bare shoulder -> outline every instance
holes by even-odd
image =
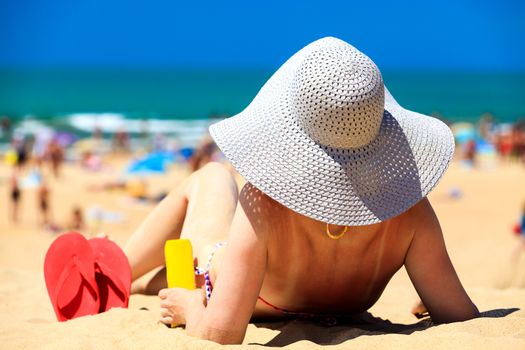
[[[430,202],[427,197],[425,197],[400,216],[403,223],[405,225],[414,233],[415,233],[424,229],[425,231],[432,230],[436,230],[440,231],[439,221]]]
[[[425,197],[422,199],[408,210],[406,212],[411,219],[416,220],[433,217],[435,215],[431,204],[427,197]]]
[[[252,184],[247,182],[240,191],[239,198],[239,206],[249,222],[256,234],[265,239],[276,236],[275,233],[285,230],[290,217],[293,215],[290,210],[264,193]]]
[[[264,193],[252,184],[247,182],[242,188],[239,195],[239,204],[241,204],[247,215],[255,215],[260,218],[269,218],[281,211],[286,210],[282,205]]]
[[[409,247],[416,234],[421,231],[431,229],[434,231],[439,231],[439,223],[436,217],[429,200],[425,197],[413,206],[401,214],[382,223],[383,225],[387,227],[389,233],[391,233],[397,243],[396,246],[401,247],[406,255]],[[404,241],[404,245],[400,243]]]

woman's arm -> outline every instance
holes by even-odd
[[[262,206],[258,200],[258,191],[247,185],[242,190],[239,197],[239,204],[231,226],[228,244],[226,248],[224,259],[221,265],[210,301],[199,320],[193,325],[187,324],[187,333],[194,336],[224,344],[238,344],[243,341],[249,321],[253,313],[266,271],[267,253],[266,229],[262,228],[266,225],[260,211]]]
[[[465,291],[456,273],[448,255],[439,222],[428,200],[425,198],[412,209],[413,214],[411,218],[415,223],[415,232],[405,259],[405,266],[409,276],[433,321],[437,323],[443,323],[467,320],[479,316],[479,312]]]
[[[267,243],[266,239],[268,218],[263,198],[260,192],[248,183],[239,194],[239,201],[230,230],[228,244],[225,249],[225,255],[220,267],[211,298],[206,307],[203,290],[195,290],[191,291],[178,288],[160,290],[162,322],[169,324],[186,324],[186,330],[189,335],[225,344],[242,343],[250,319],[253,313],[266,271],[267,251]]]

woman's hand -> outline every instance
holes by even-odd
[[[161,322],[167,325],[195,325],[198,321],[205,308],[205,296],[203,290],[199,289],[191,290],[180,288],[172,288],[168,289],[163,289],[159,291],[160,303]]]

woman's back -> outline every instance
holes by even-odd
[[[259,228],[268,231],[261,234],[268,237],[267,250],[267,266],[260,294],[261,298],[279,308],[292,311],[330,314],[353,313],[365,311],[377,300],[393,274],[402,266],[413,232],[408,227],[410,212],[387,221],[372,225],[351,227],[340,239],[329,238],[325,224],[293,212],[262,193],[258,192],[259,201],[251,201],[253,211],[249,216],[255,213],[260,221],[270,223]],[[254,315],[261,316],[283,314],[259,300]],[[327,229],[337,231],[338,227],[332,226]]]

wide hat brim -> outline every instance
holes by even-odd
[[[262,88],[252,102],[243,112],[210,126],[210,133],[218,146],[236,169],[244,178],[270,197],[295,212],[326,223],[351,226],[368,225],[387,220],[404,212],[423,198],[435,187],[450,163],[454,150],[454,140],[450,129],[440,120],[404,109],[395,101],[386,88],[384,112],[379,132],[373,141],[362,147],[345,149],[328,147],[314,141],[296,124],[291,105],[289,84],[302,60],[316,46],[311,44],[298,52],[279,68]]]

